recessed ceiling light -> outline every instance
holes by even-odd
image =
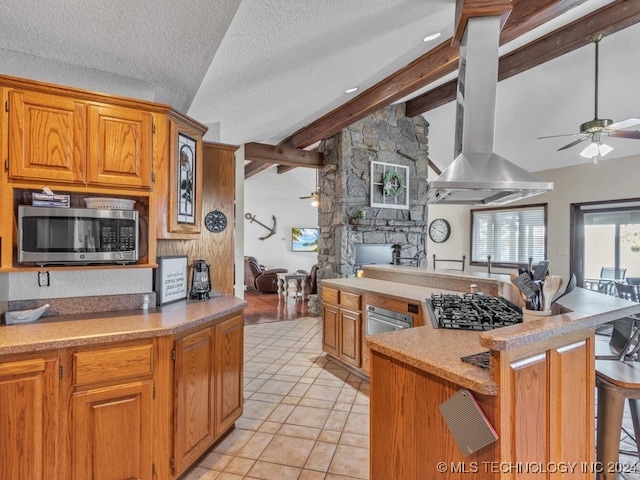
[[[351,87],[353,88],[349,88],[343,93],[347,94],[352,93],[358,90],[358,87]]]
[[[441,36],[441,32],[437,32],[433,33],[424,37],[423,41],[426,42],[432,41]]]

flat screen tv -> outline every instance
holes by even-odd
[[[291,235],[292,240],[291,249],[295,252],[318,252],[319,228],[292,228]]]

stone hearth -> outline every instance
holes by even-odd
[[[319,220],[320,234],[318,264],[319,268],[318,279],[354,276],[355,244],[362,243],[400,245],[400,257],[405,258],[417,258],[417,265],[426,266],[426,242],[427,210],[426,199],[428,164],[428,123],[423,117],[409,118],[405,117],[405,104],[390,106],[363,119],[322,142],[319,149],[325,156],[325,166],[319,173]],[[409,209],[371,207],[370,202],[370,181],[372,161],[409,167]]]

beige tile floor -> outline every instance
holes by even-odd
[[[245,396],[244,413],[236,423],[236,429],[219,444],[192,470],[185,476],[185,480],[220,480],[251,479],[274,480],[348,480],[369,478],[369,384],[327,360],[322,353],[321,322],[319,316],[296,320],[245,326]]]

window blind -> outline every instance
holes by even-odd
[[[545,206],[533,206],[517,208],[472,211],[472,262],[486,263],[490,254],[492,263],[509,264],[527,264],[531,256],[535,262],[546,259],[546,241]]]

